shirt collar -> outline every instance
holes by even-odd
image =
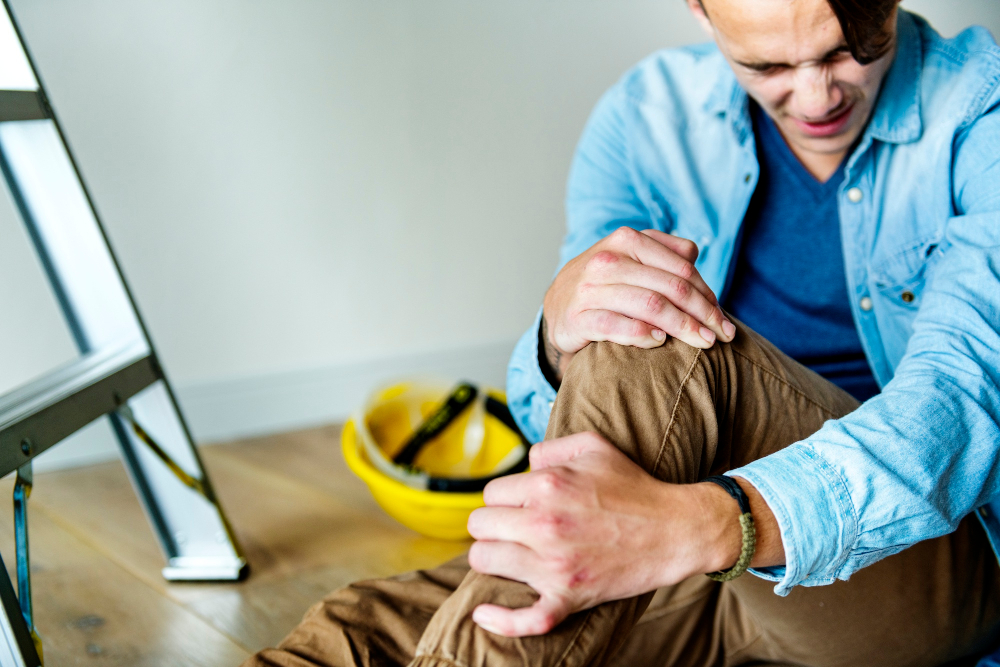
[[[872,138],[891,143],[906,143],[918,140],[922,133],[920,94],[920,76],[923,58],[920,34],[913,18],[909,13],[899,10],[897,22],[897,50],[894,61],[883,82],[878,101],[869,124],[868,133]]]
[[[750,115],[749,97],[738,83],[731,69],[727,63],[718,81],[709,94],[704,107],[706,112],[712,115],[728,117],[731,121],[733,129],[742,144],[752,133],[752,121]]]
[[[889,143],[905,143],[915,141],[921,136],[922,130],[920,99],[920,72],[922,65],[922,55],[919,31],[911,15],[903,10],[899,10],[897,22],[897,50],[894,61],[885,77],[867,132],[870,137]],[[742,142],[753,128],[750,117],[748,95],[739,85],[729,66],[708,95],[704,108],[710,114],[728,116],[732,121],[734,130]]]

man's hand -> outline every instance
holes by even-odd
[[[637,231],[628,227],[621,227],[566,264],[553,281],[544,299],[543,336],[546,357],[557,378],[561,378],[572,356],[591,342],[607,341],[644,348],[658,347],[670,335],[698,348],[708,348],[718,339],[728,342],[734,338],[735,326],[724,317],[717,298],[694,267],[699,251],[694,242],[654,230]]]
[[[514,610],[487,604],[478,606],[472,619],[488,631],[510,637],[545,634],[571,613],[611,600],[626,598],[678,582],[692,575],[731,567],[739,556],[741,545],[737,503],[715,484],[671,485],[656,480],[596,433],[582,433],[533,445],[530,454],[532,472],[493,480],[484,491],[487,507],[472,512],[467,526],[476,541],[469,552],[469,563],[476,571],[525,582],[538,592],[541,598],[531,607]]]

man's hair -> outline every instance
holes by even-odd
[[[886,54],[892,46],[892,31],[886,25],[897,4],[897,0],[827,0],[837,17],[852,55],[856,61],[863,65],[877,60]]]
[[[892,31],[885,26],[899,0],[827,0],[840,24],[850,51],[855,60],[864,66],[884,56],[892,47]],[[704,12],[703,0],[699,0]]]

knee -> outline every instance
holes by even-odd
[[[594,389],[601,391],[625,381],[632,386],[650,382],[662,383],[673,377],[679,381],[699,356],[700,351],[675,338],[669,338],[663,345],[652,349],[646,349],[606,342],[591,343],[575,355],[566,372],[560,391],[567,387],[572,391]]]
[[[617,445],[637,436],[639,430],[655,430],[666,419],[680,389],[702,363],[700,350],[671,338],[658,348],[644,349],[605,342],[592,343],[578,353],[571,362],[564,378],[550,420],[546,438],[559,437],[583,431],[597,431]]]

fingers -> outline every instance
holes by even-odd
[[[501,477],[488,483],[483,492],[484,501],[488,507],[523,507],[529,499],[533,483],[530,478],[532,473],[526,473]],[[535,444],[529,451],[529,457],[531,457],[534,449],[539,445]],[[530,465],[534,468],[534,464]]]
[[[468,557],[469,563],[473,570],[482,573],[530,583],[530,573],[541,573],[541,564],[537,555],[530,549],[520,544],[507,542],[478,541],[471,546]]]
[[[714,294],[695,267],[693,261],[678,253],[646,234],[638,234],[635,243],[631,249],[631,254],[636,261],[674,274],[688,281],[708,300],[717,305],[717,300]],[[665,235],[673,243],[694,244],[686,239]],[[696,260],[698,252],[695,245],[693,252],[688,252],[689,256],[693,255]]]
[[[702,336],[700,332],[702,328],[693,318],[689,318],[690,322],[682,321],[673,326],[668,326],[669,332],[640,320],[631,318],[614,311],[597,309],[585,310],[577,315],[577,327],[584,337],[593,342],[606,341],[648,349],[662,345],[667,335],[671,335],[695,347],[706,349],[715,342],[714,332],[705,329],[710,340]]]
[[[484,501],[488,507],[508,507],[515,508],[528,506],[533,499],[537,500],[546,497],[559,486],[566,486],[559,480],[566,475],[549,469],[568,465],[583,454],[616,449],[594,432],[582,432],[573,435],[537,443],[529,449],[530,472],[502,477],[489,482],[484,489]]]
[[[572,610],[569,603],[553,595],[543,595],[532,606],[514,610],[488,604],[479,605],[473,612],[472,619],[481,627],[491,633],[509,637],[535,636],[545,634],[554,628],[570,614]]]
[[[593,285],[580,295],[579,306],[582,312],[578,315],[581,328],[588,326],[597,328],[586,333],[599,334],[602,327],[613,326],[604,333],[620,338],[636,333],[652,336],[652,332],[659,330],[697,347],[709,347],[720,337],[715,329],[722,331],[723,316],[721,310],[710,303],[698,292],[678,278],[643,265],[635,264],[623,270],[622,283],[610,285]],[[586,310],[610,311],[649,326],[648,333],[645,327],[629,327],[627,322],[611,322],[601,314],[584,317]],[[659,341],[649,346],[659,345]]]
[[[597,277],[598,281],[590,281],[590,285],[607,285],[622,284],[645,288],[656,293],[652,295],[635,294],[632,312],[624,312],[606,300],[597,304],[590,304],[591,308],[616,312],[647,322],[691,344],[679,330],[672,331],[654,318],[643,317],[641,313],[661,311],[671,314],[657,294],[662,295],[670,304],[697,320],[699,326],[688,325],[682,329],[698,333],[702,325],[712,333],[703,337],[711,344],[718,338],[727,342],[733,340],[735,328],[722,312],[717,298],[694,266],[698,253],[697,247],[690,241],[654,230],[636,231],[624,226],[609,236],[609,245],[616,248],[617,252],[608,249],[594,254],[587,263],[588,272]]]
[[[467,525],[470,535],[477,540],[517,542],[524,540],[526,535],[532,535],[535,527],[532,523],[534,513],[529,510],[509,507],[483,507],[475,510],[470,514]]]
[[[649,237],[678,254],[691,263],[695,263],[700,253],[697,244],[690,240],[661,231],[653,229],[647,229],[640,232]]]
[[[700,275],[672,272],[656,267],[644,262],[634,263],[625,262],[621,267],[621,282],[638,287],[643,287],[665,297],[668,303],[674,305],[678,309],[694,317],[701,324],[707,327],[724,340],[730,340],[722,326],[726,319],[714,295],[709,290],[706,297],[707,286],[703,289],[698,286],[699,282],[703,284]],[[662,302],[645,299],[636,305],[646,310],[655,309],[662,310]]]
[[[484,501],[488,507],[522,508],[536,506],[538,502],[552,498],[555,494],[568,489],[572,479],[570,470],[566,468],[583,454],[617,450],[595,432],[582,432],[561,438],[537,443],[530,448],[529,455],[531,472],[501,477],[488,483],[484,489]]]
[[[564,465],[571,462],[583,453],[594,451],[598,442],[592,433],[579,433],[573,435],[551,440],[543,441],[533,445],[529,451],[529,458],[531,470],[535,472],[552,467]]]

